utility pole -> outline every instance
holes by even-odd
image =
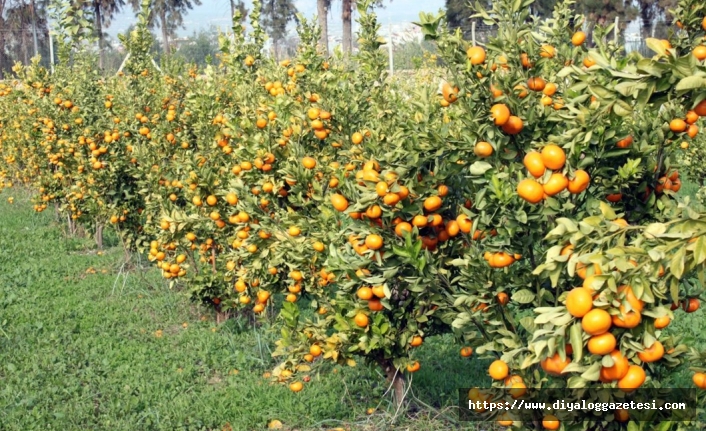
[[[31,9],[32,21],[33,41],[34,47],[34,56],[36,57],[38,54],[38,45],[37,30],[36,19],[35,4],[35,0],[31,0],[30,5]]]

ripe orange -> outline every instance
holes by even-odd
[[[315,159],[307,156],[302,159],[302,165],[307,169],[313,169],[316,165],[317,163]]]
[[[547,430],[558,430],[560,426],[561,425],[559,420],[553,415],[547,415],[543,417],[542,424],[543,428]]]
[[[600,373],[600,380],[603,382],[610,382],[622,379],[627,373],[630,365],[628,359],[621,354],[620,350],[615,350],[609,354],[614,364],[610,367],[602,367]]]
[[[539,77],[532,77],[527,80],[527,85],[530,90],[536,91],[540,91],[544,90],[546,86],[546,82],[543,78]]]
[[[294,237],[299,236],[301,232],[301,230],[299,227],[295,226],[290,226],[288,229],[289,236],[290,235]]]
[[[622,198],[622,193],[613,193],[607,195],[606,198],[609,202],[615,203],[620,201]]]
[[[583,60],[583,65],[587,68],[589,68],[597,64],[595,60],[589,55],[587,55]]]
[[[413,347],[417,347],[423,344],[423,338],[420,336],[414,336],[410,342],[410,345]]]
[[[637,365],[630,365],[627,372],[625,376],[618,381],[618,388],[622,390],[627,393],[631,392],[640,387],[644,383],[646,378],[646,374],[643,368]]]
[[[689,298],[684,304],[684,309],[687,313],[691,313],[697,311],[700,307],[700,303],[699,299],[695,298]]]
[[[509,373],[509,369],[508,364],[501,360],[494,360],[490,365],[488,371],[491,377],[495,380],[502,380],[506,378]]]
[[[210,206],[215,206],[217,203],[217,197],[213,195],[209,195],[206,200],[207,204]]]
[[[506,134],[514,135],[518,134],[522,131],[523,127],[523,122],[518,116],[511,115],[506,123],[502,127],[503,132],[508,133]]]
[[[428,211],[432,212],[433,211],[437,211],[440,207],[441,209],[442,202],[441,198],[437,196],[432,196],[427,198],[426,198],[423,204],[424,208]]]
[[[482,158],[488,157],[492,155],[494,150],[490,143],[482,141],[475,144],[474,151],[475,155]]]
[[[587,347],[590,353],[597,355],[606,355],[610,353],[615,349],[617,341],[614,335],[610,332],[606,332],[606,333],[599,335],[594,336],[589,339]]]
[[[369,323],[369,319],[367,315],[361,312],[360,312],[355,315],[354,320],[355,324],[359,327],[363,328],[367,327]]]
[[[625,409],[619,409],[615,411],[614,416],[615,420],[622,423],[627,422],[629,419],[629,412]]]
[[[485,50],[481,47],[477,46],[472,46],[467,51],[467,56],[472,65],[478,65],[484,63],[486,58],[486,54]]]
[[[545,87],[542,91],[545,95],[549,97],[553,96],[556,92],[557,88],[556,84],[552,83],[547,83]]]
[[[583,44],[586,38],[586,34],[581,31],[575,32],[571,39],[573,45],[575,46],[579,46]]]
[[[413,373],[419,370],[420,368],[420,363],[417,361],[415,361],[415,362],[408,365],[407,366],[407,370],[408,372]]]
[[[376,250],[380,249],[383,245],[383,238],[379,235],[375,234],[371,234],[367,236],[365,240],[365,245],[369,248],[367,249]]]
[[[706,389],[706,374],[701,372],[697,372],[693,375],[692,380],[697,388]]]
[[[417,227],[420,228],[426,227],[428,223],[428,217],[421,215],[417,215],[413,218],[412,223],[412,225]]]
[[[236,205],[238,201],[237,195],[234,193],[231,192],[225,195],[227,196],[225,197],[226,201],[229,205]]]
[[[370,300],[373,296],[373,292],[371,288],[367,287],[362,287],[358,289],[357,294],[358,298],[359,298],[363,300]]]
[[[543,187],[539,183],[532,179],[524,179],[518,184],[517,188],[517,192],[520,197],[533,204],[536,204],[542,201],[544,194]]]
[[[356,132],[352,134],[351,139],[351,140],[353,144],[358,145],[363,141],[363,136],[360,132]]]
[[[704,100],[703,100],[694,107],[693,110],[696,114],[702,117],[706,116],[706,99]]]
[[[472,354],[473,353],[473,349],[470,347],[462,347],[460,351],[460,355],[463,357],[470,357]]]
[[[491,107],[490,112],[496,126],[503,126],[508,120],[510,116],[510,111],[506,104],[496,104]]]
[[[574,179],[569,180],[568,187],[569,192],[573,194],[577,194],[582,192],[587,189],[590,182],[590,176],[583,170],[578,169],[574,173]]]
[[[671,131],[676,133],[680,133],[685,131],[687,127],[687,125],[685,121],[681,119],[673,119],[670,123],[670,129]]]
[[[693,51],[692,52],[695,57],[700,61],[702,61],[706,59],[706,46],[702,45],[698,45],[700,46],[695,47]]]
[[[555,170],[561,169],[564,165],[566,160],[566,156],[564,150],[560,147],[553,144],[549,144],[542,149],[541,154],[542,160],[545,166],[550,169]]]
[[[343,196],[339,194],[335,194],[331,195],[331,201],[333,206],[337,211],[341,212],[345,211],[348,207],[348,203],[347,199]]]
[[[584,331],[585,332],[590,335],[600,335],[606,332],[610,329],[612,323],[610,314],[606,311],[601,309],[593,309],[583,316],[581,324]]]
[[[536,178],[542,177],[546,169],[540,153],[533,151],[527,153],[523,160],[524,165],[532,176]]]
[[[668,316],[661,316],[663,317],[656,318],[654,322],[655,329],[662,329],[666,327],[670,324],[671,320]]]
[[[665,351],[664,347],[661,342],[655,341],[649,348],[645,348],[643,352],[638,352],[638,356],[640,360],[647,363],[651,362],[655,362],[661,359],[664,355]]]
[[[564,190],[568,186],[569,182],[567,178],[563,174],[559,173],[553,173],[550,178],[543,186],[544,193],[549,196],[553,196],[559,193]]]
[[[398,236],[403,237],[405,232],[411,232],[413,228],[411,227],[413,226],[406,222],[400,222],[402,223],[398,223],[395,227],[395,232]]]
[[[301,391],[303,388],[303,383],[301,382],[294,382],[289,385],[289,388],[291,391],[296,393]]]
[[[547,374],[555,376],[560,376],[562,371],[568,366],[571,361],[567,356],[563,361],[559,353],[555,353],[553,357],[548,357],[541,361],[540,364],[542,368]]]
[[[571,290],[567,296],[566,301],[566,308],[572,316],[580,318],[585,316],[593,307],[593,299],[589,290],[581,287],[578,287]]]
[[[447,222],[445,227],[445,231],[450,237],[454,237],[458,235],[460,230],[459,224],[456,220],[452,220],[448,222]]]
[[[556,52],[555,48],[553,46],[549,45],[542,45],[540,53],[540,56],[544,58],[553,58]]]
[[[370,299],[368,302],[368,308],[372,311],[381,311],[385,308],[384,307],[380,300],[373,298],[375,299]]]
[[[320,346],[315,344],[310,347],[309,352],[313,357],[317,357],[321,355],[322,351],[321,347]]]
[[[633,310],[640,312],[642,311],[644,306],[644,302],[636,297],[631,287],[627,285],[623,285],[618,288],[619,299],[624,299],[629,303]]]
[[[619,309],[620,314],[612,316],[612,322],[615,326],[628,329],[633,328],[639,325],[641,321],[641,314],[635,311],[631,311],[627,312],[624,306],[621,305]]]
[[[693,110],[689,110],[686,115],[685,122],[688,124],[694,124],[699,119],[699,115],[694,112]]]

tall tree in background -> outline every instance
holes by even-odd
[[[152,5],[149,19],[150,21],[150,29],[156,26],[160,27],[162,35],[164,53],[168,55],[170,52],[170,37],[175,36],[177,29],[183,27],[184,18],[184,14],[195,6],[201,5],[201,0],[155,0]],[[140,0],[130,0],[134,11],[137,12],[140,10]]]
[[[99,50],[99,66],[103,68],[105,57],[104,49],[105,45],[105,36],[103,32],[103,27],[109,27],[111,19],[118,13],[125,4],[125,0],[92,0],[92,6],[94,18],[94,26],[96,34],[98,38]]]
[[[677,7],[677,0],[637,0],[637,4],[639,9],[639,15],[641,22],[641,34],[643,38],[652,37],[653,26],[660,22],[667,22],[670,18],[668,15],[668,10]],[[660,35],[663,37],[667,35]]]
[[[232,24],[234,28],[237,24],[234,20],[235,15],[236,11],[240,11],[241,15],[241,21],[243,21],[247,18],[248,10],[245,6],[242,0],[234,1],[236,0],[230,0],[231,14]]]
[[[7,28],[5,18],[5,7],[8,0],[0,0],[0,79],[4,79],[4,71],[10,62],[7,61],[6,48],[6,40],[5,29]]]
[[[352,53],[352,0],[342,0],[342,26],[343,30],[342,39],[342,48],[344,53]]]
[[[460,29],[462,34],[465,39],[471,39],[472,25],[470,17],[472,12],[468,5],[468,0],[445,0],[446,10],[446,17],[450,30]],[[490,5],[488,1],[484,0],[480,2],[483,7],[489,7]]]
[[[325,53],[327,56],[329,52],[328,37],[328,20],[327,18],[331,3],[331,0],[317,0],[317,11],[319,24],[321,31],[321,37],[320,42]]]
[[[277,57],[279,50],[278,50],[280,42],[286,36],[287,30],[287,26],[290,21],[296,21],[296,16],[297,10],[293,0],[265,0],[263,3],[262,18],[262,24],[265,29],[272,39],[275,58]]]

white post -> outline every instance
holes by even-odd
[[[53,41],[53,37],[51,27],[49,29],[49,41],[50,61],[50,69],[53,74],[54,72],[54,56]]]
[[[393,48],[392,33],[392,29],[391,24],[388,24],[389,32],[388,50],[389,58],[389,64],[390,76],[393,76],[394,70],[394,63]]]
[[[118,75],[122,70],[130,56],[130,53],[128,52],[120,66],[118,72],[117,70]]]
[[[476,37],[475,33],[476,25],[475,19],[471,24],[471,27],[472,43],[474,47],[476,44]]]
[[[618,42],[619,21],[619,17],[617,16],[615,17],[614,36],[614,43],[617,44]]]

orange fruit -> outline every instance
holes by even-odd
[[[428,217],[421,215],[417,215],[413,218],[412,223],[412,225],[417,227],[420,228],[426,227],[428,223]]]
[[[628,148],[633,142],[633,138],[632,136],[628,136],[616,142],[616,146],[619,148]]]
[[[206,200],[207,204],[210,206],[215,206],[217,203],[217,197],[213,195],[209,195]]]
[[[696,114],[702,117],[706,116],[706,99],[704,100],[703,100],[694,107],[693,110]]]
[[[616,345],[616,339],[614,335],[610,332],[606,332],[606,333],[599,335],[594,336],[589,339],[587,347],[590,353],[597,355],[606,355],[610,353],[615,349]]]
[[[367,249],[376,250],[380,249],[383,245],[383,239],[380,235],[374,234],[369,234],[371,235],[367,235],[365,241],[365,245],[369,248]]]
[[[622,193],[613,193],[607,195],[606,198],[609,202],[615,203],[620,201],[622,198]]]
[[[671,132],[680,133],[685,131],[687,127],[687,125],[685,121],[681,119],[673,119],[669,124]]]
[[[490,364],[488,372],[491,377],[495,380],[502,380],[507,377],[509,373],[509,369],[508,364],[501,360],[495,360]]]
[[[629,303],[633,310],[640,312],[643,310],[644,305],[644,301],[640,300],[635,296],[633,291],[631,287],[627,285],[621,285],[618,289],[619,298],[624,299]]]
[[[370,300],[373,296],[373,292],[371,288],[367,287],[362,287],[358,289],[357,294],[358,298],[362,300]]]
[[[585,316],[593,307],[593,299],[589,290],[577,287],[571,290],[567,296],[566,301],[566,308],[572,316],[580,318]]]
[[[655,362],[661,359],[664,355],[665,351],[664,347],[661,342],[655,341],[649,348],[645,348],[642,352],[638,352],[638,356],[640,360],[647,363],[651,362]]]
[[[566,160],[566,156],[564,150],[560,147],[553,144],[549,144],[542,149],[541,154],[542,160],[545,166],[550,169],[555,170],[561,169],[564,165]]]
[[[315,159],[307,156],[302,159],[302,165],[307,169],[313,169],[316,165],[317,163]]]
[[[544,90],[546,86],[546,82],[543,78],[539,77],[532,77],[527,80],[527,85],[530,90],[536,91],[540,91]]]
[[[490,112],[496,126],[503,126],[508,120],[510,116],[510,111],[506,104],[496,104],[491,107]]]
[[[370,299],[368,302],[368,308],[372,311],[381,311],[385,308],[384,307],[380,300],[376,299]]]
[[[630,365],[628,359],[621,354],[620,350],[615,350],[609,354],[614,364],[610,367],[602,367],[600,373],[600,380],[603,382],[610,382],[622,379],[627,373]]]
[[[586,34],[581,31],[575,32],[571,39],[573,45],[575,46],[579,46],[583,44],[586,38]]]
[[[523,160],[523,164],[527,169],[530,174],[536,178],[543,176],[546,168],[539,152],[531,151],[526,154]]]
[[[583,65],[587,68],[589,68],[597,64],[595,60],[589,55],[587,55],[583,60]]]
[[[687,313],[691,313],[697,311],[700,307],[700,303],[699,299],[695,298],[690,298],[686,301],[684,305],[684,309]]]
[[[413,336],[412,340],[410,341],[410,345],[413,347],[417,347],[423,344],[423,338],[420,336]]]
[[[612,323],[610,314],[606,311],[601,309],[593,309],[583,316],[581,324],[584,331],[585,332],[590,335],[600,335],[606,332],[610,329]]]
[[[369,319],[367,315],[361,312],[360,312],[355,315],[354,319],[354,323],[359,327],[363,328],[367,327],[369,323]]]
[[[543,186],[544,193],[549,196],[553,196],[559,193],[564,190],[568,186],[569,182],[567,178],[563,174],[559,173],[553,173],[550,178]]]
[[[688,124],[694,124],[699,119],[699,115],[694,112],[693,110],[689,110],[686,115],[685,122]]]
[[[523,127],[523,121],[518,117],[513,115],[508,118],[508,120],[502,127],[503,132],[512,135],[518,134],[522,131]]]
[[[590,176],[583,170],[578,169],[574,173],[574,179],[569,180],[568,187],[569,192],[573,194],[577,194],[583,192],[587,188],[590,183]]]
[[[697,372],[692,376],[692,380],[697,387],[702,389],[706,389],[706,374],[701,372]]]
[[[698,45],[700,46],[695,47],[692,53],[699,61],[702,61],[706,59],[706,46],[702,45]]]
[[[467,51],[467,56],[472,65],[478,65],[484,63],[486,58],[486,54],[485,50],[481,47],[477,46],[472,46]]]
[[[458,224],[460,231],[464,233],[470,233],[471,229],[472,229],[473,221],[469,219],[469,217],[464,214],[461,214],[457,216],[456,221]]]
[[[296,393],[301,391],[303,388],[303,383],[301,382],[294,382],[289,385],[289,388],[291,391]]]
[[[542,368],[547,374],[555,376],[560,376],[562,371],[568,366],[571,361],[567,356],[563,361],[559,353],[555,353],[553,357],[548,357],[541,361],[540,364]]]
[[[441,208],[442,202],[441,198],[437,196],[433,196],[426,198],[423,204],[424,208],[428,211],[435,211]]]
[[[352,134],[351,139],[352,143],[356,145],[360,144],[363,140],[363,136],[360,132],[356,132]]]
[[[552,83],[547,83],[545,87],[542,91],[545,95],[549,97],[553,96],[556,92],[557,88],[556,84]]]
[[[532,179],[524,179],[518,184],[517,188],[517,192],[520,197],[533,204],[541,202],[544,196],[544,192],[543,187],[539,183]]]
[[[413,373],[419,370],[420,368],[420,363],[417,361],[415,361],[415,362],[408,365],[407,366],[407,370],[408,372]]]
[[[492,155],[494,150],[490,143],[482,141],[477,143],[476,144],[474,148],[474,154],[482,158],[488,157]]]
[[[473,353],[473,349],[470,347],[462,347],[460,351],[460,355],[463,357],[470,357],[472,354]]]
[[[413,228],[411,227],[413,226],[406,222],[400,222],[402,223],[398,223],[395,227],[395,232],[398,236],[403,237],[405,232],[411,232]]]
[[[654,322],[654,325],[656,329],[662,329],[666,327],[670,324],[671,320],[668,316],[661,316],[663,317],[656,318]]]
[[[633,328],[639,325],[641,321],[641,314],[635,311],[631,311],[627,312],[624,306],[621,305],[619,309],[621,314],[612,316],[612,321],[613,325],[623,328]]]
[[[644,383],[646,378],[646,374],[643,368],[637,365],[630,365],[627,372],[624,377],[618,380],[618,388],[622,390],[627,393],[631,392],[640,387]]]
[[[447,223],[445,227],[445,231],[450,237],[454,237],[458,235],[460,230],[459,224],[456,220],[452,220],[448,222]]]
[[[343,196],[339,194],[335,194],[331,195],[331,201],[333,206],[337,211],[341,212],[345,211],[348,207],[348,203],[347,199]]]
[[[553,58],[556,52],[555,48],[553,46],[549,45],[542,45],[540,53],[540,56],[544,58]]]
[[[558,430],[560,426],[560,421],[553,415],[547,415],[543,417],[542,421],[542,425],[544,429],[549,430]]]

